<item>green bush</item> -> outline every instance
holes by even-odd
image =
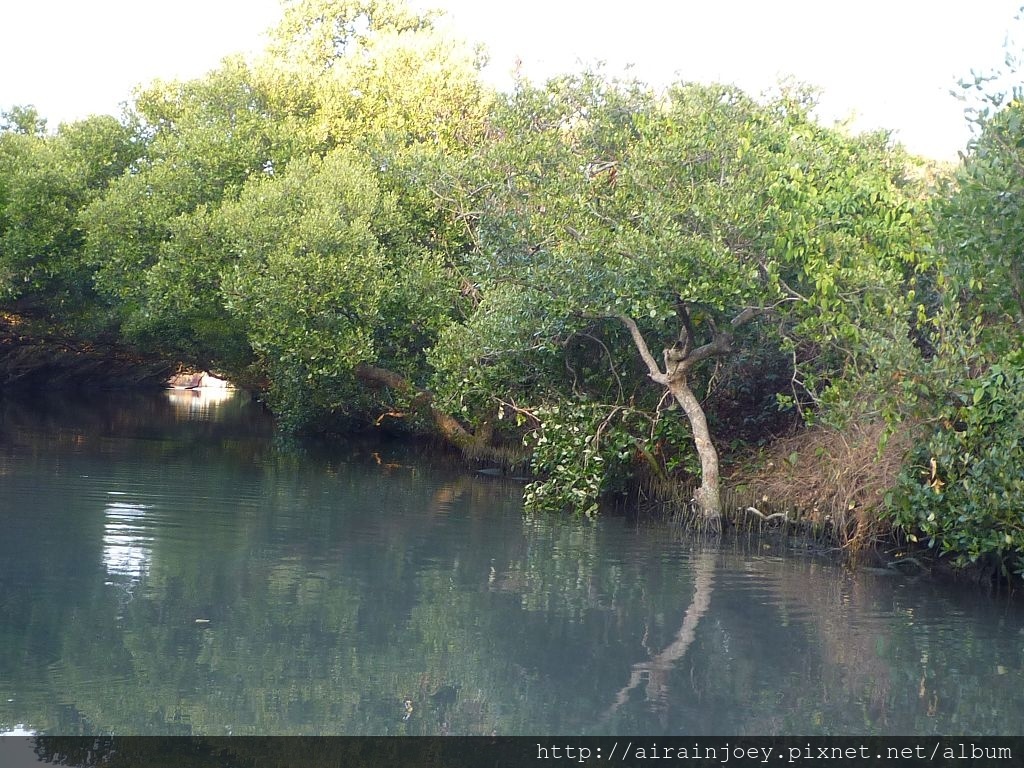
[[[1015,350],[989,367],[985,374],[967,382],[966,399],[957,406],[946,409],[940,426],[915,454],[893,492],[890,505],[893,521],[904,529],[912,540],[924,540],[928,545],[952,556],[958,565],[986,561],[995,563],[1004,573],[1024,571],[1024,350]]]
[[[525,437],[525,444],[532,449],[532,470],[539,477],[526,487],[524,498],[528,510],[560,511],[571,510],[590,516],[596,514],[601,501],[627,492],[635,486],[639,466],[647,465],[644,474],[665,479],[670,474],[696,475],[700,466],[692,447],[692,438],[682,420],[673,412],[665,418],[626,407],[580,402],[534,410],[533,414],[541,420],[540,426]]]

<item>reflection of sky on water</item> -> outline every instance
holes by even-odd
[[[146,511],[151,505],[115,501],[108,503],[105,509],[105,518],[103,545],[103,561],[108,573],[112,575],[126,576],[133,579],[139,579],[148,572],[151,555],[152,536],[147,534],[144,527]]]
[[[170,389],[165,392],[167,398],[174,408],[179,419],[187,421],[210,419],[219,407],[237,396],[237,390],[229,388],[211,388],[205,387],[194,389]]]
[[[35,730],[27,729],[24,724],[20,723],[15,725],[13,729],[9,730],[0,730],[0,736],[21,736],[28,737],[36,735]]]

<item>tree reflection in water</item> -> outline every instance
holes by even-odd
[[[594,522],[558,516],[523,516],[517,484],[448,468],[408,447],[378,444],[290,452],[276,449],[263,416],[247,402],[228,401],[202,420],[183,421],[161,392],[147,398],[0,406],[0,446],[7,474],[0,486],[0,509],[10,510],[0,542],[0,705],[0,731],[17,725],[47,733],[200,734],[661,734],[1018,732],[1024,722],[1022,618],[1010,605],[923,581],[851,573],[819,559],[789,556],[772,542],[727,540],[718,548],[675,537],[670,527],[609,517]]]

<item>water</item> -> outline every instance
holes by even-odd
[[[162,393],[0,400],[0,732],[20,729],[49,734],[775,734],[1024,734],[1024,616],[1017,602],[901,575],[854,574],[823,558],[788,553],[776,543],[745,540],[700,548],[672,527],[608,517],[594,523],[558,516],[523,516],[518,485],[461,471],[398,446],[354,444],[297,453],[276,449],[267,415],[243,397],[217,401]]]

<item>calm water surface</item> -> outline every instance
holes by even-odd
[[[750,540],[701,549],[670,527],[607,517],[595,523],[553,516],[524,517],[517,485],[450,469],[399,447],[356,445],[300,452],[277,450],[266,414],[242,397],[212,402],[179,393],[0,400],[0,731],[22,728],[49,734],[839,734],[1024,734],[1024,611],[1013,601],[905,577],[849,572],[826,561]]]

